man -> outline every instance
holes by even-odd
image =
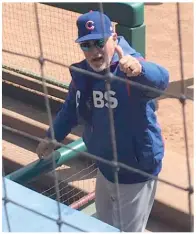
[[[162,161],[164,154],[164,146],[161,135],[161,131],[156,119],[155,110],[155,99],[159,95],[154,92],[136,87],[116,80],[111,82],[111,90],[107,93],[105,80],[97,79],[90,75],[86,75],[73,69],[70,69],[72,79],[69,89],[69,94],[62,108],[57,115],[53,123],[55,139],[60,142],[70,133],[72,128],[82,121],[85,126],[83,138],[89,153],[111,161],[113,160],[113,154],[110,130],[109,107],[113,109],[115,133],[118,157],[118,161],[132,167],[143,171],[155,176],[157,176],[161,170]],[[77,21],[78,33],[78,39],[76,40],[84,54],[86,59],[72,66],[103,75],[108,73],[108,69],[115,75],[135,82],[162,90],[167,88],[169,76],[167,71],[159,65],[144,60],[140,54],[130,47],[124,38],[113,32],[112,25],[110,19],[105,15],[95,11],[92,11],[79,17]],[[154,200],[156,188],[156,181],[147,176],[120,168],[118,175],[122,224],[122,230],[129,232],[139,232],[144,231]],[[97,215],[99,219],[120,229],[118,214],[119,212],[115,187],[114,168],[99,161],[97,162],[98,170],[96,189],[96,207]],[[37,149],[37,153],[40,158],[48,155],[56,147],[50,143],[41,142]],[[50,129],[47,134],[47,138],[51,138]],[[105,30],[103,34],[102,22]]]

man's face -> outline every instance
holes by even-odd
[[[105,39],[98,40],[94,40],[86,41],[80,44],[80,46],[84,53],[86,59],[89,64],[94,71],[99,72],[100,72],[109,67],[110,64],[115,51],[115,47],[117,39],[117,35],[115,34],[112,35],[112,36],[104,40]]]

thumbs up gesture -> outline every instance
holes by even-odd
[[[137,76],[142,72],[142,66],[138,60],[130,55],[124,55],[122,48],[118,45],[116,45],[115,50],[117,53],[119,57],[119,62],[120,70],[124,72],[128,77]]]

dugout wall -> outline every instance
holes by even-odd
[[[108,15],[111,21],[115,22],[115,30],[118,35],[124,36],[126,40],[130,43],[130,45],[144,56],[145,56],[145,34],[144,13],[144,3],[120,3],[102,3],[105,15]],[[96,10],[100,11],[100,3],[60,3],[56,2],[54,3],[41,3],[51,6],[83,14],[91,10]]]

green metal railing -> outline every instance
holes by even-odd
[[[78,156],[80,151],[81,152],[85,152],[86,151],[86,147],[82,139],[81,138],[67,145],[67,147],[62,147],[56,150],[48,159],[40,160],[33,162],[22,168],[7,175],[6,178],[7,178],[16,182],[22,184],[29,181],[34,178],[42,174],[42,173],[46,173],[54,169],[53,164],[52,158],[53,156],[55,160],[55,164],[56,168],[62,165],[68,161]],[[78,153],[75,151],[77,149]]]
[[[11,71],[16,73],[19,74],[32,78],[39,81],[43,81],[43,78],[39,75],[35,73],[27,71],[24,69],[18,69],[11,67],[7,65],[2,65],[2,69],[6,71]],[[56,80],[55,78],[44,77],[45,80],[47,84],[50,84],[58,87],[67,89],[69,88],[69,84],[61,81],[60,80]]]

